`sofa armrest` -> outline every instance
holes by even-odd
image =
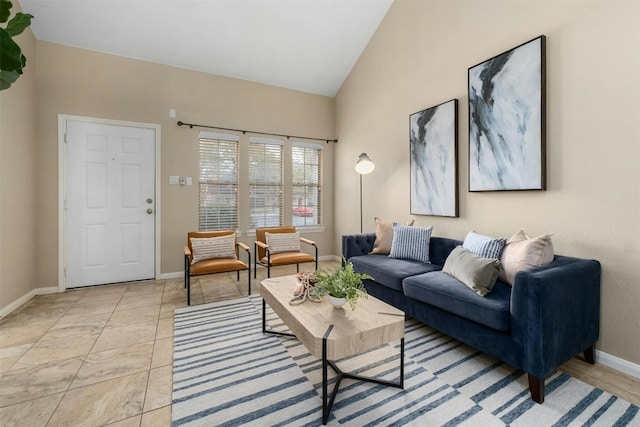
[[[511,298],[512,325],[514,338],[524,346],[524,365],[527,372],[542,378],[549,374],[558,366],[595,344],[599,337],[600,319],[600,297],[601,267],[599,261],[557,256],[553,262],[544,266],[516,273]]]
[[[376,237],[375,233],[364,233],[360,234],[342,235],[342,256],[347,260],[354,256],[366,255],[373,249],[373,245]]]

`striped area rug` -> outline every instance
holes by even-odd
[[[327,425],[372,426],[571,426],[638,426],[640,422],[638,407],[562,373],[557,373],[546,380],[545,403],[537,406],[529,397],[526,374],[487,356],[415,321],[407,320],[405,328],[405,386],[403,390],[350,380],[343,380]],[[255,297],[237,299],[179,309],[175,311],[172,421],[174,426],[321,426],[321,364],[295,339],[261,334],[261,298]],[[343,370],[394,381],[398,379],[399,343],[394,343],[337,362]],[[277,330],[287,329],[270,310],[267,317],[270,327]]]

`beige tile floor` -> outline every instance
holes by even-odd
[[[171,426],[171,410],[173,331],[173,309],[186,305],[186,294],[182,278],[117,284],[71,290],[63,293],[35,297],[0,322],[0,426]],[[598,364],[592,366],[575,359],[564,365],[562,369],[586,382],[611,392],[640,406],[640,381]],[[192,279],[192,305],[246,295],[246,275],[242,273],[240,282],[236,282],[235,272]],[[259,283],[265,272],[261,269],[253,282],[252,293],[258,293]],[[293,274],[294,266],[275,269],[273,275]],[[338,263],[326,261],[321,267],[332,267]]]

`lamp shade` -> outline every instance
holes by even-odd
[[[375,168],[375,164],[373,162],[366,153],[361,153],[358,160],[356,163],[355,168],[358,174],[368,174],[372,172]]]

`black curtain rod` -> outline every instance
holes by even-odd
[[[185,123],[179,120],[177,123],[178,126],[188,126],[192,129],[195,127],[222,130],[240,132],[244,134],[249,133],[261,135],[276,136],[290,138],[294,138],[310,140],[323,141],[327,143],[332,142],[336,143],[339,141],[336,139],[327,139],[319,138],[288,135],[272,133],[260,132],[256,131],[227,128],[214,126]]]

